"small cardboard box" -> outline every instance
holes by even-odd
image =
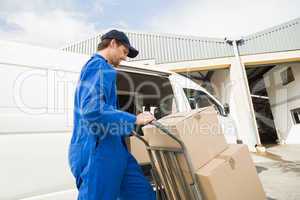
[[[203,199],[210,200],[266,200],[266,196],[261,183],[258,176],[254,165],[246,145],[233,145],[235,144],[229,146],[229,148],[223,152],[217,157],[201,168],[196,172],[197,177],[205,198]]]
[[[190,160],[192,164],[192,167],[195,171],[207,163],[216,156],[225,150],[228,146],[224,137],[218,117],[217,113],[213,107],[205,107],[205,108],[194,110],[190,112],[183,112],[169,115],[157,121],[166,126],[171,133],[183,142],[186,148]],[[179,144],[153,125],[148,125],[142,128],[144,133],[145,137],[151,146],[160,147],[178,148]],[[187,168],[184,164],[182,168]]]
[[[131,154],[135,157],[139,164],[145,164],[150,163],[150,161],[148,153],[146,149],[146,147],[144,143],[138,138],[132,136],[131,138],[130,136],[130,148]],[[144,138],[143,136],[140,137]]]

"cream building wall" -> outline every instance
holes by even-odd
[[[274,68],[264,75],[264,79],[266,86],[267,91],[269,98],[272,112],[274,119],[275,124],[279,138],[285,143],[300,143],[300,124],[295,124],[292,116],[291,111],[296,108],[300,108],[300,62],[295,63],[289,63],[276,65]],[[281,73],[289,67],[291,67],[295,80],[286,85],[282,85]]]
[[[256,144],[260,144],[257,128],[254,123],[257,123],[251,114],[251,110],[252,102],[249,101],[250,93],[245,85],[247,81],[242,69],[243,67],[247,68],[256,67],[263,65],[270,65],[274,64],[280,66],[285,66],[280,63],[291,63],[300,62],[300,53],[299,49],[294,51],[268,53],[240,56],[240,64],[235,57],[220,58],[205,60],[200,60],[163,64],[151,66],[178,72],[186,72],[184,73],[199,71],[215,70],[214,74],[211,79],[213,85],[215,89],[217,98],[223,103],[228,103],[230,107],[232,117],[236,123],[237,130],[239,137],[251,150]],[[281,128],[281,132],[279,136],[284,138],[289,135],[287,142],[294,143],[300,143],[299,139],[294,139],[297,131],[296,126],[289,125],[291,129]],[[279,109],[281,114],[279,114],[275,123],[277,127],[288,126],[288,123],[280,125],[284,119],[279,118],[282,115],[291,116],[287,112],[288,108],[278,107],[277,110]],[[293,102],[289,103],[289,107],[295,107],[300,104]],[[297,81],[299,82],[299,77]]]

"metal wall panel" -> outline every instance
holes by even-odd
[[[300,18],[296,19],[288,22],[260,32],[244,37],[244,43],[238,47],[241,55],[247,55],[263,53],[279,52],[283,51],[298,50],[300,49]]]
[[[136,60],[155,59],[156,63],[160,64],[161,63],[176,62],[192,60],[207,59],[212,58],[233,56],[233,50],[231,46],[225,43],[224,39],[207,38],[162,34],[147,33],[129,32],[125,31],[129,38],[133,46],[139,49],[140,53],[136,58],[128,60]],[[91,54],[95,53],[97,45],[100,40],[101,34],[100,34],[92,38],[70,45],[61,49],[68,51],[76,52],[86,54]]]
[[[234,56],[233,48],[223,39],[217,38],[209,38],[188,36],[165,34],[149,33],[131,32],[125,31],[129,38],[133,46],[139,49],[140,53],[135,59],[129,59],[129,61],[136,60],[154,60],[158,64],[164,63],[206,59],[226,57]],[[240,55],[249,55],[254,54],[276,52],[294,50],[300,50],[300,18],[296,19],[264,31],[249,35],[250,36],[243,37],[244,43],[239,46]],[[91,54],[95,53],[102,34],[101,33],[92,38],[75,43],[63,48],[63,50],[85,54]]]

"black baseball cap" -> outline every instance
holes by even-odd
[[[116,30],[112,30],[102,35],[101,40],[101,41],[105,39],[115,39],[119,41],[125,46],[129,49],[128,57],[133,58],[137,56],[139,52],[139,51],[135,49],[135,48],[131,46],[128,38],[124,32]]]

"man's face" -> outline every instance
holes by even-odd
[[[118,43],[114,40],[112,40],[111,43],[111,53],[110,63],[116,67],[119,66],[119,65],[122,60],[125,61],[129,52],[129,49],[125,46],[121,44],[122,45],[118,45]]]

